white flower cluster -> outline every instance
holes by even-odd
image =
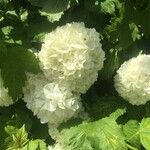
[[[117,72],[117,74],[115,77],[115,87],[118,92],[121,96],[132,104],[135,105],[139,105],[144,104],[148,101],[150,100],[150,55],[146,55],[142,54],[144,55],[140,55],[135,58],[131,58],[131,59],[123,63]]]
[[[41,69],[43,70],[44,75],[28,75],[28,80],[24,89],[24,100],[27,104],[27,107],[32,110],[35,115],[40,119],[43,124],[48,122],[49,126],[49,131],[51,135],[54,133],[54,137],[56,133],[55,127],[59,126],[61,123],[66,121],[72,117],[75,117],[79,112],[83,111],[80,98],[80,94],[86,92],[91,85],[96,81],[98,74],[98,70],[102,69],[105,56],[104,52],[101,47],[99,35],[94,29],[86,29],[83,23],[72,23],[58,28],[54,31],[46,35],[41,51],[37,55],[40,60]]]
[[[56,126],[61,123],[68,120],[69,119],[75,115],[81,107],[80,96],[79,94],[74,94],[69,91],[66,87],[63,87],[53,82],[54,83],[49,83],[49,81],[43,76],[45,75],[34,75],[28,74],[28,80],[24,89],[24,100],[27,104],[27,107],[31,110],[33,111],[34,115],[38,115],[37,116],[41,121],[41,123],[45,123],[50,122],[51,124],[55,124]]]
[[[3,81],[1,75],[0,76],[0,106],[8,106],[12,104],[13,104],[13,100],[12,99],[9,95],[8,93],[8,89],[5,88],[3,84]]]
[[[65,26],[59,27],[54,31],[46,35],[44,43],[43,43],[41,51],[39,53],[39,58],[41,62],[45,74],[48,79],[51,79],[60,83],[61,84],[69,86],[69,90],[80,93],[85,93],[92,84],[97,80],[98,72],[98,71],[102,69],[105,56],[104,52],[101,47],[99,36],[99,32],[98,34],[95,29],[91,29],[85,28],[84,23],[73,23],[71,24],[66,24]]]

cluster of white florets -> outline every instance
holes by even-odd
[[[13,104],[13,100],[12,99],[9,95],[8,93],[8,89],[5,88],[3,84],[5,83],[3,81],[1,76],[0,74],[0,107],[3,106],[8,106],[12,104]]]
[[[43,71],[44,75],[27,75],[27,80],[26,85],[24,89],[24,99],[27,104],[27,107],[32,110],[35,115],[40,119],[42,123],[49,123],[49,126],[57,127],[60,123],[64,122],[73,117],[83,110],[80,98],[80,94],[85,92],[96,80],[98,75],[98,70],[102,69],[103,65],[104,58],[104,52],[101,47],[99,35],[94,29],[86,29],[83,23],[72,23],[58,28],[54,31],[46,35],[41,51],[36,55],[39,57],[41,68]],[[51,129],[54,130],[54,128]]]
[[[76,92],[81,93],[85,93],[93,83],[97,80],[98,72],[98,71],[102,69],[105,56],[104,52],[101,47],[99,35],[99,33],[97,33],[95,29],[91,29],[85,28],[84,23],[73,23],[71,24],[66,24],[65,26],[59,27],[54,31],[46,35],[41,51],[39,53],[39,58],[45,74],[48,79],[52,79],[60,83],[68,86],[70,90]]]
[[[140,55],[127,61],[123,63],[117,72],[117,74],[115,77],[115,87],[118,92],[124,99],[128,101],[132,104],[135,105],[139,105],[144,104],[148,101],[150,100],[150,55]]]
[[[27,104],[27,107],[31,110],[33,111],[34,115],[38,115],[36,116],[42,121],[40,122],[45,123],[50,122],[51,124],[55,124],[55,126],[56,126],[61,123],[66,121],[75,115],[81,108],[80,96],[79,94],[75,94],[70,91],[65,87],[58,84],[54,82],[52,83],[47,80],[44,76],[45,75],[33,75],[29,74],[28,76],[28,80],[26,83],[26,88],[24,88],[24,100]]]

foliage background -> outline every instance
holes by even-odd
[[[31,72],[35,74],[41,71],[38,65],[38,61],[33,54],[26,49],[30,49],[35,52],[40,50],[43,38],[45,34],[52,31],[58,26],[64,25],[70,22],[84,22],[86,27],[91,28],[95,28],[97,32],[99,32],[101,36],[103,48],[106,54],[106,59],[103,70],[99,72],[98,81],[90,88],[86,94],[82,95],[82,100],[86,110],[93,121],[100,119],[107,116],[119,108],[126,108],[126,113],[119,118],[118,122],[124,124],[130,120],[134,120],[141,121],[142,119],[150,116],[150,103],[140,106],[133,106],[125,101],[120,97],[118,95],[114,88],[113,78],[117,69],[118,69],[123,62],[141,53],[149,54],[150,40],[150,0],[69,0],[0,0],[0,69],[2,77],[4,81],[4,85],[9,89],[9,93],[15,102],[18,98],[20,100],[10,107],[4,108],[0,108],[0,149],[15,148],[23,147],[30,141],[31,145],[35,145],[30,149],[45,149],[44,144],[49,145],[55,143],[48,134],[48,130],[47,125],[42,125],[36,117],[26,108],[25,103],[21,101],[22,93],[22,87],[24,86],[26,79],[25,72]],[[22,146],[11,137],[12,132],[16,134],[26,135]],[[66,126],[70,126],[75,124],[75,121],[70,121]],[[43,139],[46,143],[41,143]],[[23,126],[25,123],[25,130]],[[42,139],[38,141],[35,139]]]

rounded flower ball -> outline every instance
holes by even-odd
[[[46,35],[45,38],[41,51],[39,53],[39,58],[41,62],[41,65],[47,78],[60,83],[61,84],[69,86],[69,90],[80,93],[85,93],[92,84],[97,80],[98,72],[98,71],[102,69],[104,60],[105,58],[105,54],[103,50],[102,49],[99,36],[99,32],[98,34],[95,29],[89,29],[85,27],[84,23],[70,23],[72,24],[67,24],[63,26],[59,27],[54,31]]]
[[[3,106],[8,106],[12,104],[13,104],[13,100],[12,99],[9,95],[8,93],[8,89],[5,88],[3,84],[4,84],[2,78],[0,74],[0,107]]]
[[[115,77],[115,87],[118,92],[120,95],[121,96],[132,104],[135,105],[139,105],[144,104],[148,101],[150,100],[150,55],[148,55],[142,54],[144,55],[140,55],[135,58],[133,58],[123,63],[117,72],[117,74]]]
[[[29,74],[31,75],[27,75],[28,79],[26,85],[26,87],[24,89],[24,100],[27,104],[27,107],[40,119],[41,123],[46,123],[48,122],[52,124],[58,125],[61,123],[66,121],[75,115],[79,110],[81,106],[80,99],[80,95],[71,93],[66,87],[63,87],[59,85],[56,83],[49,83],[47,79],[42,75],[33,75]]]

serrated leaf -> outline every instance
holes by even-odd
[[[129,24],[130,29],[132,32],[132,37],[133,41],[136,41],[138,39],[139,40],[141,36],[139,33],[139,30],[136,24],[134,23],[130,23],[132,24]]]
[[[140,141],[139,133],[140,125],[138,121],[134,120],[132,120],[128,121],[124,126],[123,124],[123,131],[126,137],[127,142],[128,142],[133,146],[138,148],[139,150],[141,146]]]
[[[3,32],[5,36],[8,36],[13,28],[12,26],[7,26],[2,28],[2,32]]]
[[[150,148],[150,118],[145,118],[143,119],[142,120],[142,121],[140,125],[140,138],[142,145],[146,148],[144,149],[149,150]]]
[[[10,135],[15,134],[18,130],[19,129],[13,126],[7,125],[5,128],[5,132]]]
[[[114,4],[113,0],[107,0],[103,2],[101,2],[102,11],[105,13],[114,14],[115,10],[115,2]]]
[[[28,11],[22,11],[21,15],[20,16],[21,21],[23,22],[27,20],[28,16]]]
[[[47,150],[46,143],[42,140],[36,139],[38,140],[33,140],[29,141],[27,145],[25,147],[24,146],[22,150]]]
[[[48,20],[45,16],[41,16],[38,12],[35,14],[29,14],[28,19],[28,26],[27,30],[28,34],[27,32],[29,38],[32,39],[36,36],[42,33],[48,33],[52,31],[55,27],[56,25],[53,24],[49,21]]]
[[[83,150],[85,145],[88,145],[88,148],[90,145],[90,149],[88,150],[95,150],[93,149],[100,150],[109,150],[107,149],[116,150],[120,149],[123,150],[127,150],[127,147],[125,142],[125,138],[122,131],[120,126],[116,123],[116,119],[121,115],[125,113],[125,110],[123,109],[118,109],[118,110],[110,115],[110,116],[94,122],[88,123],[84,123],[78,126],[67,129],[62,130],[61,135],[61,143],[63,139],[63,142],[66,146],[66,150],[79,150],[79,149]]]
[[[120,0],[106,0],[103,2],[101,2],[101,10],[102,12],[110,14],[115,15],[115,11],[117,9],[115,8],[120,9],[122,5],[121,4],[119,1]]]
[[[47,0],[43,1],[39,0],[28,0],[32,3],[30,4],[37,6],[42,7],[42,11],[44,11],[50,13],[59,13],[64,11],[68,9],[70,4],[70,0]]]
[[[13,150],[18,149],[21,148],[19,149],[23,148],[24,144],[25,146],[28,141],[27,136],[28,138],[28,134],[25,130],[25,126],[24,125],[19,129],[14,131],[16,132],[14,133],[7,138],[6,140],[7,150]]]
[[[33,53],[27,50],[23,47],[19,45],[10,44],[8,45],[7,46],[7,50],[6,54],[2,56],[3,58],[3,62],[1,62],[1,74],[4,81],[4,86],[9,89],[9,95],[15,100],[19,98],[22,94],[22,87],[25,85],[26,75],[27,72],[33,73],[37,74],[36,73],[40,72],[40,67],[39,69],[38,61]]]
[[[120,7],[119,11],[119,15],[116,16],[111,19],[111,25],[108,25],[106,28],[106,33],[108,34],[108,38],[111,40],[109,41],[116,44],[116,48],[119,49],[125,50],[127,49],[133,44],[135,36],[135,29],[132,29],[131,31],[131,24],[134,24],[132,23],[139,25],[136,22],[134,17],[133,17],[135,14],[135,10],[134,12],[132,7],[132,9],[127,6],[130,4],[126,3],[125,5],[120,5],[123,7]]]
[[[100,73],[100,75],[102,79],[106,79],[110,78],[114,75],[115,71],[115,70],[119,68],[120,64],[119,55],[118,57],[119,53],[118,55],[119,52],[115,49],[112,49],[106,53],[106,59],[104,63],[104,67]]]
[[[40,33],[34,36],[33,40],[34,42],[38,42],[42,43],[44,40],[46,33],[42,32],[43,33]]]
[[[40,13],[42,16],[46,16],[49,21],[53,23],[54,22],[59,21],[64,13],[62,12],[58,13],[55,13],[51,14],[53,13],[49,13],[42,11],[40,11]]]

